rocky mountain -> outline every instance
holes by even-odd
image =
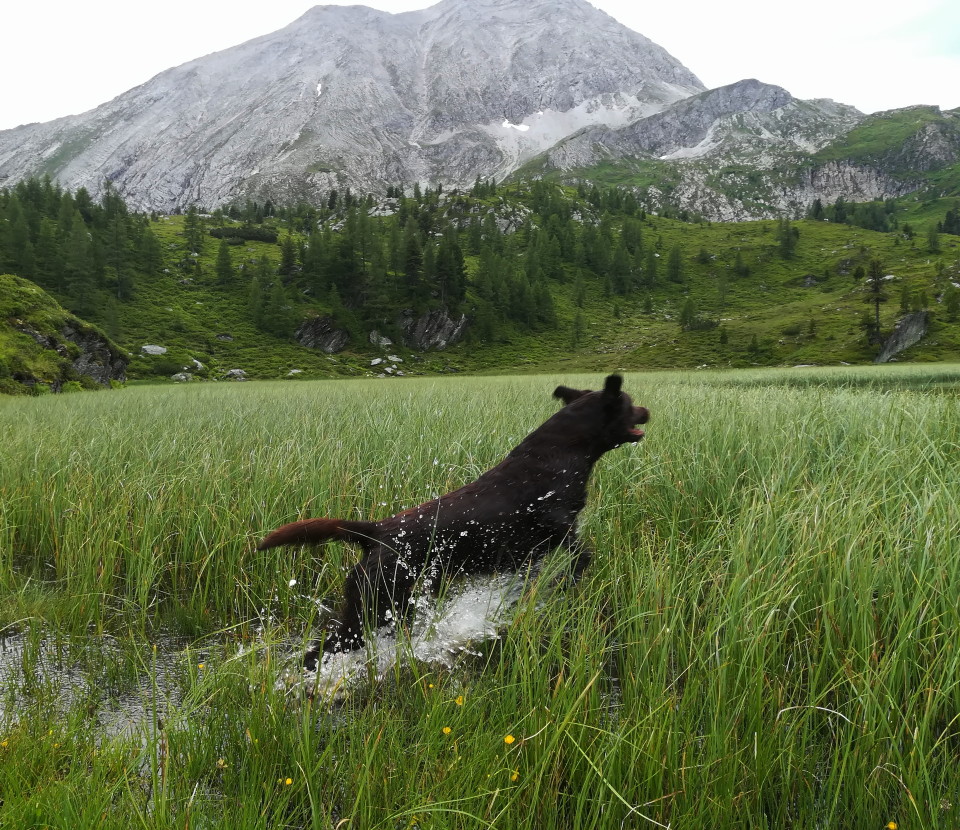
[[[802,101],[791,96],[786,90],[751,79],[694,95],[619,128],[592,127],[563,140],[528,165],[525,171],[540,174],[563,173],[575,178],[590,178],[599,165],[619,169],[621,177],[633,174],[652,208],[666,204],[720,221],[734,221],[782,215],[799,217],[816,198],[827,204],[841,197],[848,201],[868,201],[899,197],[929,185],[923,174],[944,169],[960,161],[960,111],[941,113],[937,107],[915,107],[867,116],[853,108],[827,100]]]
[[[134,208],[168,210],[196,203],[209,207],[247,197],[289,200],[319,196],[335,186],[377,191],[391,183],[430,182],[469,184],[477,176],[501,178],[537,154],[586,126],[621,127],[705,89],[700,81],[666,51],[582,0],[445,0],[425,10],[393,15],[360,6],[317,6],[280,31],[169,70],[88,113],[0,132],[0,184],[47,173],[68,188],[86,187],[96,197],[108,178]]]
[[[166,71],[91,112],[0,132],[0,186],[46,173],[71,190],[82,186],[98,197],[108,179],[133,209],[169,211],[195,204],[210,208],[251,198],[286,203],[324,199],[333,187],[378,193],[395,184],[468,185],[478,177],[500,179],[516,174],[631,185],[652,210],[669,206],[717,221],[801,215],[814,199],[859,201],[894,198],[937,183],[936,196],[958,189],[939,182],[940,172],[960,163],[960,114],[922,106],[868,116],[830,100],[799,101],[782,88],[749,79],[711,91],[665,50],[582,0],[443,0],[426,10],[393,15],[361,6],[317,6],[282,30]]]

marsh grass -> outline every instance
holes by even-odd
[[[4,641],[0,721],[0,825],[15,827],[365,828],[874,827],[947,827],[960,825],[960,657],[958,653],[960,400],[952,391],[960,374],[949,366],[876,370],[631,375],[625,387],[654,413],[646,442],[611,453],[598,466],[582,530],[598,551],[586,577],[573,591],[550,590],[553,579],[535,579],[508,615],[500,637],[451,663],[422,661],[400,641],[397,660],[331,705],[285,682],[354,555],[347,547],[256,553],[253,544],[264,531],[302,515],[382,517],[466,482],[493,463],[556,408],[548,395],[557,382],[596,387],[597,376],[217,385],[132,389],[116,394],[0,401],[0,640]],[[565,564],[555,555],[546,568],[554,576]]]

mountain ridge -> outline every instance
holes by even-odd
[[[320,203],[333,189],[380,193],[395,185],[466,187],[478,178],[502,181],[528,175],[630,186],[649,210],[678,209],[719,221],[802,216],[812,201],[893,199],[920,190],[938,195],[960,191],[960,113],[919,106],[870,115],[829,99],[799,100],[781,87],[749,79],[708,90],[695,75],[661,47],[584,1],[443,0],[425,9],[392,14],[362,6],[315,6],[282,29],[171,68],[89,112],[0,132],[0,187],[45,174],[71,189],[83,187],[98,198],[108,182],[134,209],[173,212],[194,204],[209,208],[252,201]]]
[[[168,70],[87,113],[0,132],[0,182],[9,183],[28,176],[48,174],[70,188],[83,186],[96,196],[107,178],[136,208],[169,210],[195,203],[211,206],[250,196],[280,199],[315,197],[335,186],[378,189],[388,183],[439,180],[463,184],[493,172],[503,175],[584,123],[620,122],[704,89],[700,81],[662,48],[581,0],[552,3],[519,3],[514,0],[445,0],[427,9],[394,15],[362,7],[314,7],[285,28]],[[537,115],[550,116],[546,127],[520,123]]]

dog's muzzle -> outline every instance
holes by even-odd
[[[644,407],[633,407],[633,424],[646,424],[649,420],[649,411]],[[630,428],[628,432],[632,440],[637,441],[643,438],[645,434],[643,430]]]

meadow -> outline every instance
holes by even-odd
[[[436,661],[399,642],[394,661],[365,675],[334,699],[305,695],[298,658],[356,555],[348,546],[256,552],[263,532],[302,516],[380,517],[474,479],[555,410],[555,384],[597,388],[603,375],[196,384],[0,401],[0,827],[111,828],[783,828],[960,827],[960,365],[884,367],[627,374],[625,389],[653,413],[644,442],[612,451],[598,464],[581,530],[597,552],[583,580],[572,590],[555,590],[563,555],[557,551],[503,616],[498,636]]]

